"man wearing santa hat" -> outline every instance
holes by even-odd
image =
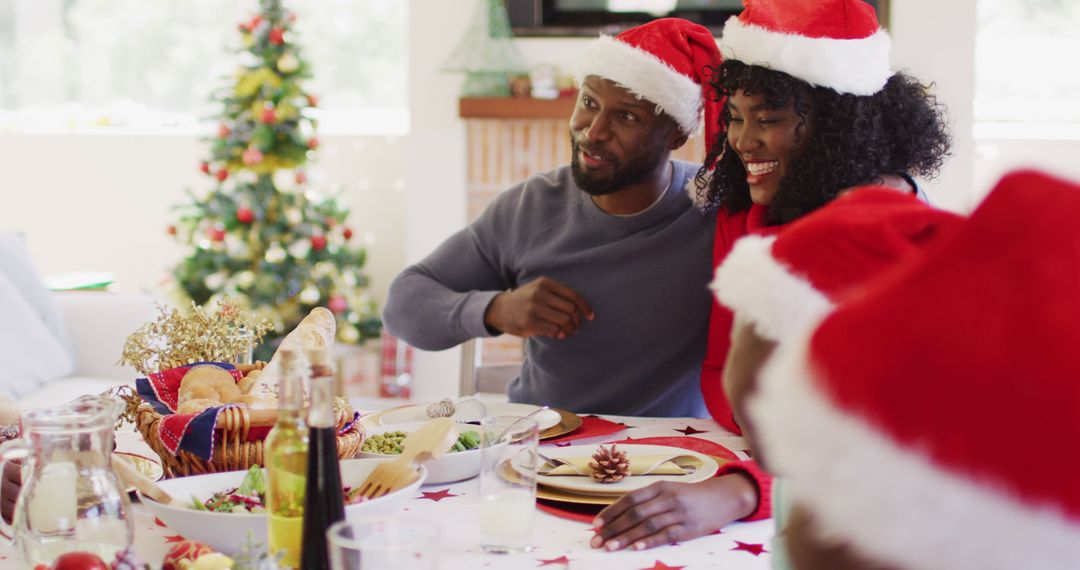
[[[526,358],[520,375],[507,388],[512,401],[548,405],[579,412],[645,416],[705,417],[706,409],[699,386],[700,366],[704,355],[710,303],[708,289],[715,213],[701,213],[684,190],[700,167],[669,158],[703,122],[710,141],[718,127],[718,101],[705,93],[708,74],[721,62],[718,46],[708,29],[681,19],[661,19],[595,42],[583,55],[577,76],[580,92],[569,126],[573,150],[570,165],[535,176],[500,194],[476,221],[444,242],[436,251],[395,278],[383,316],[388,331],[418,348],[440,351],[470,339],[506,333],[526,337]]]

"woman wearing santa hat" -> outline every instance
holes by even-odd
[[[697,180],[697,194],[704,208],[718,208],[713,264],[720,265],[738,239],[749,234],[774,235],[791,222],[823,206],[851,187],[885,182],[882,173],[934,176],[948,152],[949,140],[941,110],[929,89],[904,73],[893,73],[889,66],[890,37],[880,28],[873,8],[860,0],[744,0],[745,10],[727,23],[720,43],[725,59],[710,79],[718,98],[725,98],[717,134]],[[594,547],[642,549],[704,535],[736,519],[768,517],[770,510],[770,478],[751,462],[740,462],[740,472],[749,473],[755,491],[750,502],[723,478],[697,485],[655,485],[629,495],[599,515]],[[702,372],[702,391],[713,418],[729,430],[740,433],[722,383],[722,373],[730,347],[733,315],[726,307],[713,304],[707,353]]]

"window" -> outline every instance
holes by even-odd
[[[977,8],[975,118],[979,123],[1009,123],[1022,124],[1034,129],[1060,130],[1064,127],[1080,133],[1080,44],[1080,3],[1075,0],[978,0]]]
[[[209,96],[225,84],[239,60],[234,52],[241,40],[235,26],[257,10],[257,1],[215,0],[154,1],[138,0],[0,0],[0,129],[26,131],[104,126],[155,129],[163,127],[192,127],[218,110]],[[321,131],[401,133],[407,125],[407,2],[400,0],[286,0],[285,6],[297,13],[298,46],[315,71],[307,89],[320,96]]]

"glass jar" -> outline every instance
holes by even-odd
[[[0,473],[5,462],[14,459],[24,459],[24,478],[12,525],[0,521],[0,526],[13,540],[21,558],[30,565],[50,564],[61,555],[70,552],[90,552],[108,562],[133,543],[134,529],[129,500],[111,466],[114,427],[122,406],[119,402],[91,395],[57,408],[33,410],[22,414],[22,438],[0,444]]]

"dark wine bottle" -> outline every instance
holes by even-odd
[[[333,524],[345,518],[343,491],[336,442],[337,420],[334,408],[334,372],[326,349],[307,352],[311,366],[310,405],[307,424],[309,428],[308,471],[303,523],[303,547],[301,553],[301,568],[315,570],[330,568],[327,543],[327,530]]]

